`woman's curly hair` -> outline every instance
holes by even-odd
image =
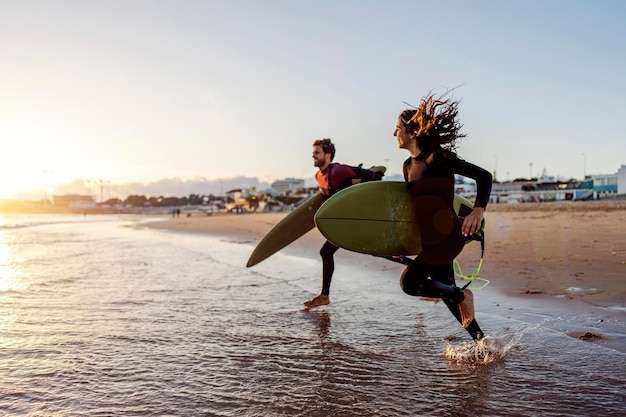
[[[455,151],[455,141],[467,135],[459,133],[462,126],[457,119],[459,102],[451,99],[443,99],[447,93],[437,98],[430,94],[421,100],[419,107],[416,109],[406,109],[400,114],[400,118],[404,124],[408,132],[414,134],[422,153],[427,156],[439,148]]]

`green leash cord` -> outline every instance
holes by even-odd
[[[488,279],[480,277],[478,275],[482,266],[484,253],[484,233],[473,235],[472,240],[477,240],[481,242],[481,257],[478,266],[469,277],[463,274],[460,264],[457,260],[453,260],[453,267],[455,276],[465,280],[469,281],[466,285],[461,288],[462,290],[470,286],[475,290],[480,290],[486,287],[490,282]],[[389,260],[409,266],[413,260],[413,259],[403,255],[401,256],[380,256]],[[479,286],[476,285],[475,281],[479,281],[483,284]]]
[[[476,234],[472,236],[472,240],[476,240],[480,241],[481,245],[481,256],[478,267],[473,271],[473,273],[469,276],[464,275],[460,266],[459,262],[456,260],[453,261],[453,265],[455,276],[465,280],[470,281],[461,289],[466,289],[469,285],[473,289],[480,290],[486,287],[490,282],[489,280],[478,276],[479,273],[482,266],[485,247],[484,230],[480,234]],[[480,281],[484,283],[478,287],[475,283],[475,281]]]
[[[480,277],[478,275],[482,266],[483,259],[481,258],[478,266],[469,277],[463,274],[461,267],[458,261],[456,260],[453,261],[454,272],[456,277],[469,281],[462,289],[466,289],[469,285],[473,290],[480,290],[486,287],[490,282],[488,279]],[[476,285],[475,281],[481,281],[482,285],[478,286]]]

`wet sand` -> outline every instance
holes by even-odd
[[[537,299],[541,298],[578,299],[593,306],[626,308],[626,200],[601,200],[588,202],[574,202],[510,204],[491,204],[486,211],[486,249],[481,275],[491,280],[490,287],[508,296]],[[207,233],[235,242],[256,245],[266,233],[289,213],[283,212],[235,214],[219,213],[208,215],[195,214],[176,218],[164,217],[162,221],[149,223],[151,227],[181,232]],[[315,229],[283,250],[289,254],[319,259],[319,250],[324,241],[323,236]],[[391,268],[388,261],[343,250],[340,262],[347,262],[361,267],[378,268],[382,271]],[[480,244],[470,243],[458,258],[466,274],[471,272],[480,258]],[[242,259],[243,265],[248,259]]]

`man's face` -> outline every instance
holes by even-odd
[[[326,154],[323,150],[321,146],[314,146],[312,155],[314,162],[314,166],[320,168],[324,167],[327,163],[330,163],[330,154]]]

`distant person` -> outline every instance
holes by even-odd
[[[316,172],[315,178],[322,193],[329,196],[359,181],[369,181],[375,179],[375,175],[372,171],[362,170],[341,164],[332,162],[335,155],[335,146],[330,139],[326,138],[313,141],[313,151],[312,155],[315,166],[320,169]],[[320,294],[308,301],[304,302],[305,308],[309,309],[324,305],[328,305],[330,302],[329,295],[331,282],[334,269],[334,254],[339,248],[327,240],[322,247],[320,253],[322,260],[322,284]]]
[[[480,340],[484,335],[475,318],[473,295],[469,289],[462,290],[456,286],[452,259],[461,251],[466,237],[480,232],[485,209],[489,200],[492,184],[492,176],[489,172],[458,157],[455,151],[455,141],[465,135],[459,133],[461,126],[457,119],[458,109],[458,102],[443,97],[435,98],[432,94],[423,98],[418,108],[405,110],[399,115],[394,133],[399,147],[408,151],[411,156],[403,163],[403,172],[405,180],[414,191],[445,196],[445,200],[441,200],[446,209],[453,209],[455,173],[476,180],[477,186],[477,196],[472,212],[454,226],[453,230],[443,241],[430,245],[422,243],[422,251],[402,273],[400,283],[402,290],[409,295],[433,298],[441,298],[455,317],[475,340]],[[429,187],[433,192],[429,193]]]

